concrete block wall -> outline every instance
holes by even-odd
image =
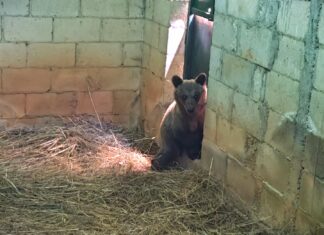
[[[102,118],[134,126],[139,125],[140,109],[140,88],[142,73],[145,0],[0,0],[0,117],[2,125],[10,125],[19,122],[31,123],[40,121],[50,116],[69,116],[75,114],[94,114],[94,107]]]
[[[324,65],[324,9],[323,2],[319,0],[306,1],[292,0],[288,1],[282,0],[267,1],[259,0],[216,0],[213,40],[208,89],[208,98],[201,165],[226,184],[228,189],[256,212],[259,217],[264,218],[265,222],[277,227],[288,226],[296,228],[300,233],[309,232],[320,232],[324,225],[324,162],[323,158],[324,134],[324,83],[322,70]]]
[[[142,123],[147,134],[154,136],[157,134],[162,117],[164,112],[173,99],[173,86],[169,79],[175,74],[182,76],[183,72],[184,50],[185,31],[187,19],[189,0],[180,1],[166,0],[145,0],[144,38],[143,55],[143,76],[141,93],[142,101]]]
[[[202,156],[200,166],[210,171],[218,179],[223,181],[229,190],[254,210],[265,222],[279,227],[292,226],[302,233],[316,230],[324,225],[324,124],[324,82],[323,78],[324,54],[324,8],[321,0],[304,1],[300,0],[215,0],[215,15],[208,87],[208,95]],[[28,124],[50,120],[52,116],[69,116],[75,114],[94,114],[94,106],[100,116],[109,120],[135,126],[139,124],[144,126],[147,134],[156,135],[163,113],[173,97],[173,89],[170,79],[173,74],[183,75],[184,41],[189,1],[157,0],[0,0],[0,125],[12,125],[19,121]]]

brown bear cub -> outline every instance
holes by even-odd
[[[160,128],[160,150],[152,161],[152,169],[157,170],[161,170],[168,169],[177,158],[185,155],[192,160],[200,158],[200,154],[203,135],[203,126],[205,111],[205,107],[207,99],[207,88],[206,83],[207,77],[205,73],[200,73],[195,79],[185,80],[176,75],[172,77],[172,82],[175,88],[174,96],[175,100],[168,108],[162,120]]]

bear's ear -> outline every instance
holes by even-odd
[[[176,75],[175,74],[172,78],[172,82],[175,88],[176,88],[183,83],[183,79],[180,77]]]
[[[204,73],[200,73],[195,79],[196,83],[197,83],[203,86],[205,85],[207,79],[207,75]]]

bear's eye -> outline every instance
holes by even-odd
[[[182,95],[182,99],[185,100],[187,99],[187,95]]]
[[[199,95],[197,94],[195,94],[194,97],[195,100],[198,100],[199,99]]]

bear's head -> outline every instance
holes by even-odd
[[[207,77],[205,73],[201,73],[194,79],[184,80],[180,77],[176,75],[172,77],[172,82],[175,88],[174,96],[176,101],[180,108],[180,110],[189,116],[194,116],[201,111],[201,109],[205,107],[207,96],[207,88],[206,83]]]

